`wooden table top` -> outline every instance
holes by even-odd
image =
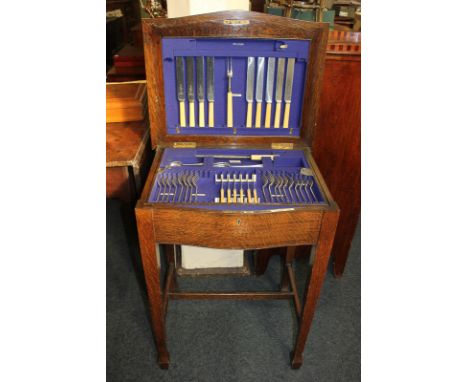
[[[139,167],[138,166],[145,147],[149,139],[148,119],[143,121],[116,123],[106,123],[106,167],[127,166]]]

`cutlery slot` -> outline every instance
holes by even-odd
[[[188,205],[195,208],[246,210],[277,209],[295,206],[321,204],[327,203],[315,175],[302,150],[232,149],[168,149],[164,150],[150,196],[149,201],[155,203],[179,204]]]
[[[280,41],[267,39],[204,39],[162,38],[164,88],[167,130],[169,135],[211,135],[276,136],[299,137],[302,114],[302,107],[309,49],[309,42],[302,40],[287,40],[287,48],[278,48]],[[282,86],[278,74],[279,59],[294,62],[291,66],[292,74],[288,78],[285,64]],[[252,81],[247,81],[247,62],[249,58],[254,60],[254,75]],[[270,76],[267,63],[270,59],[276,63]],[[251,101],[247,95],[249,88],[253,88],[253,97]],[[232,62],[232,76],[229,81],[229,62]],[[232,108],[232,126],[229,126],[229,112]],[[279,101],[276,96],[277,88],[282,89]],[[281,120],[275,129],[274,123],[275,117]],[[208,66],[208,59],[213,62],[212,66]],[[231,93],[229,93],[229,82],[231,82]],[[290,92],[287,92],[289,78]],[[266,95],[272,93],[269,101]],[[264,59],[264,66],[259,65]],[[253,123],[248,124],[249,117]],[[257,83],[260,78],[262,83]]]

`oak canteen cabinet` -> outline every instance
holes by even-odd
[[[318,105],[328,32],[327,24],[307,22],[247,11],[228,11],[173,19],[143,19],[143,31],[151,139],[152,145],[157,151],[144,188],[136,207],[136,215],[141,254],[159,363],[162,368],[168,368],[170,360],[165,327],[167,305],[171,299],[246,299],[251,300],[280,299],[293,300],[298,320],[298,331],[295,345],[291,355],[291,366],[298,369],[303,363],[303,352],[326,271],[339,217],[339,209],[328,189],[312,155],[310,147],[317,119]],[[178,287],[174,253],[166,253],[167,271],[163,274],[161,246],[188,245],[213,248],[252,250],[280,247],[288,247],[283,275],[277,291],[223,292],[182,291]],[[315,251],[303,303],[299,299],[293,265],[296,246],[312,245]]]

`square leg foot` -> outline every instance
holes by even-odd
[[[169,367],[169,357],[159,357],[158,362],[160,368],[163,369],[168,369]]]
[[[302,366],[303,360],[302,354],[300,355],[294,355],[294,353],[291,353],[291,368],[294,369],[298,369]]]
[[[340,264],[333,263],[333,273],[334,277],[339,279],[340,278],[343,276],[343,272],[344,270],[342,265]]]

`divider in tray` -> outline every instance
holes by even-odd
[[[285,151],[275,150],[229,149],[166,149],[163,155],[150,198],[150,202],[201,205],[225,205],[235,208],[256,209],[255,206],[264,205],[282,206],[319,204],[326,203],[314,173],[307,162],[302,150],[289,150]],[[251,159],[252,155],[266,155],[258,159]],[[218,165],[223,162],[223,166]]]
[[[244,166],[255,168],[273,169],[286,167],[301,168],[308,168],[309,166],[303,154],[302,150],[275,150],[259,149],[255,150],[251,149],[166,149],[160,164],[160,168],[186,167],[191,168],[204,169],[229,167],[230,168],[244,168]]]

